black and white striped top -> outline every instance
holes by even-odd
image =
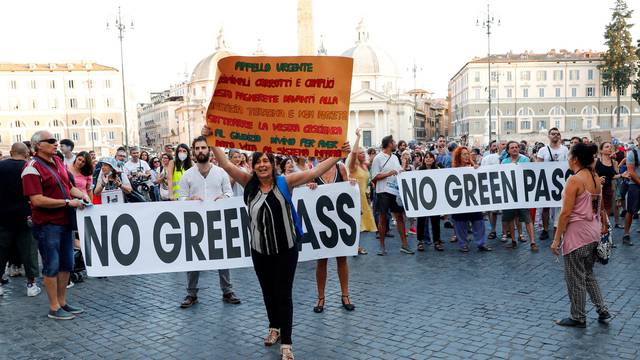
[[[251,221],[251,245],[252,249],[261,254],[268,255],[273,255],[293,247],[295,243],[296,233],[293,218],[289,207],[284,196],[275,185],[273,189],[266,193],[259,191],[248,204]]]

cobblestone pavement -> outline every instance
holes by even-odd
[[[294,349],[297,359],[427,359],[431,358],[480,359],[508,358],[625,359],[640,358],[640,246],[630,247],[619,245],[610,264],[597,266],[596,274],[614,317],[608,326],[597,323],[597,314],[589,303],[587,329],[569,329],[556,326],[551,320],[567,316],[569,309],[561,262],[556,262],[549,249],[550,241],[541,242],[541,252],[531,253],[526,243],[515,250],[504,249],[498,240],[489,241],[496,251],[489,253],[459,253],[455,244],[447,243],[445,252],[437,253],[432,248],[412,256],[400,254],[398,236],[388,241],[389,256],[375,256],[377,245],[373,234],[365,234],[361,241],[371,254],[349,259],[351,296],[357,310],[347,313],[341,306],[335,262],[331,261],[324,314],[315,314],[312,310],[316,299],[314,262],[299,264],[294,291]],[[70,301],[88,310],[73,321],[57,321],[46,319],[47,303],[45,292],[34,298],[27,298],[22,278],[15,278],[4,287],[5,295],[0,298],[0,359],[279,359],[278,347],[266,348],[261,344],[268,324],[257,280],[252,269],[231,270],[233,284],[243,304],[235,306],[222,303],[217,274],[209,271],[201,276],[200,303],[189,309],[180,309],[178,305],[185,294],[186,275],[182,273],[91,279],[70,289]],[[444,239],[450,238],[451,230],[445,228]],[[615,239],[621,239],[620,230],[616,230]]]

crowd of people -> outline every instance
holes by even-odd
[[[601,235],[608,232],[609,218],[613,217],[613,226],[623,229],[622,245],[632,246],[630,227],[640,208],[640,174],[638,151],[614,140],[593,144],[586,138],[563,139],[557,127],[548,131],[548,143],[530,144],[526,141],[492,142],[483,148],[452,142],[441,136],[432,144],[420,145],[384,136],[379,148],[362,148],[359,128],[353,146],[346,143],[342,149],[347,156],[324,159],[280,156],[275,154],[255,152],[251,154],[232,149],[210,148],[205,136],[196,137],[191,144],[166,145],[161,153],[153,154],[135,147],[117,149],[114,157],[97,158],[94,152],[74,152],[74,143],[68,139],[58,141],[46,130],[36,132],[29,142],[13,144],[9,157],[0,161],[0,235],[0,273],[4,285],[10,277],[25,275],[27,296],[36,296],[42,291],[37,283],[40,262],[49,304],[48,317],[63,320],[72,319],[84,310],[66,302],[66,289],[73,284],[69,276],[77,271],[81,256],[74,211],[89,206],[128,202],[191,201],[214,201],[235,196],[242,197],[250,214],[251,253],[254,266],[263,294],[269,325],[264,344],[270,346],[280,342],[282,359],[293,359],[291,334],[293,314],[292,290],[298,255],[296,242],[303,232],[290,195],[297,186],[313,188],[346,180],[359,187],[361,200],[361,232],[376,232],[378,241],[377,255],[385,256],[398,236],[401,253],[411,255],[433,246],[434,251],[446,251],[441,227],[453,229],[454,234],[449,240],[461,252],[468,253],[473,245],[479,252],[489,252],[501,241],[506,248],[514,249],[528,242],[531,252],[538,252],[542,241],[549,240],[552,252],[563,255],[572,315],[558,325],[585,327],[585,291],[589,293],[597,308],[601,320],[607,320],[610,316],[593,274],[594,248]],[[397,177],[400,172],[515,164],[566,160],[574,174],[567,182],[561,208],[532,208],[407,218],[400,199]],[[348,311],[356,310],[349,294],[349,272],[347,258],[336,258],[343,308]],[[316,266],[317,298],[313,312],[324,312],[328,259],[320,259]],[[179,307],[189,308],[198,302],[199,271],[186,274],[186,295]],[[219,270],[222,301],[232,304],[242,303],[234,291],[229,270]],[[416,235],[416,250],[407,241],[410,235]],[[369,251],[360,246],[358,253],[365,256]],[[203,128],[203,135],[209,135],[209,129]]]

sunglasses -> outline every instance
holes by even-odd
[[[551,133],[548,135],[555,136],[559,136],[562,134],[558,133]]]
[[[51,139],[47,139],[39,141],[39,143],[45,142],[49,144],[55,144],[59,141],[58,140],[54,138],[49,138]]]

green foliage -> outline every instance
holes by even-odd
[[[616,0],[615,6],[612,10],[612,15],[611,22],[605,28],[604,38],[607,49],[603,56],[603,64],[599,66],[602,76],[602,84],[616,90],[619,95],[621,89],[624,89],[631,84],[631,79],[636,73],[638,56],[636,48],[633,43],[630,30],[633,25],[626,22],[631,18],[633,11],[628,9],[626,2],[623,0]]]

